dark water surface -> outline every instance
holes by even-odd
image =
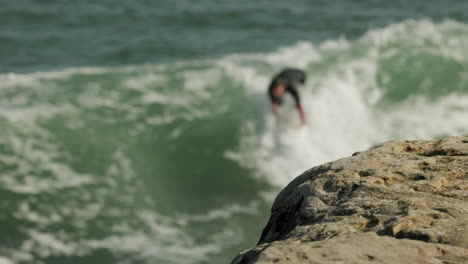
[[[291,45],[301,40],[319,42],[340,37],[353,38],[358,37],[370,29],[409,19],[430,18],[436,22],[448,18],[464,22],[468,21],[468,4],[462,0],[455,0],[447,2],[437,0],[419,1],[343,1],[254,1],[242,0],[233,2],[225,1],[203,0],[195,2],[188,0],[169,0],[103,1],[20,0],[18,1],[5,1],[0,10],[0,57],[1,61],[0,72],[14,72],[31,71],[78,66],[101,66],[152,63],[163,63],[190,59],[211,58],[230,53],[261,52],[272,51],[279,47]]]

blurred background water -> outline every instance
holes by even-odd
[[[0,11],[0,243],[0,263],[227,263],[241,250],[254,246],[267,220],[273,198],[289,181],[312,166],[346,156],[388,139],[428,139],[468,133],[468,2],[461,0],[445,1],[295,1],[291,2],[182,0],[93,1],[20,0],[3,2]],[[305,69],[309,79],[300,91],[309,126],[298,130],[299,119],[291,102],[286,102],[277,120],[271,116],[265,91],[272,75],[287,66]]]

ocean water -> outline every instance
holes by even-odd
[[[47,263],[131,263],[194,264],[229,263],[238,252],[255,245],[268,218],[272,201],[280,190],[297,175],[316,165],[344,157],[389,139],[429,139],[468,133],[468,4],[465,0],[441,1],[317,1],[274,2],[268,1],[190,1],[186,0],[134,1],[44,1],[20,0],[2,2],[0,12],[0,217],[0,264]],[[308,81],[300,90],[308,125],[302,129],[291,101],[287,102],[276,119],[270,112],[266,91],[271,77],[284,67],[297,67],[307,71]]]

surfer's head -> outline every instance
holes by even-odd
[[[281,97],[284,93],[286,89],[287,85],[285,80],[279,79],[275,82],[275,85],[273,91],[274,96],[279,97]]]

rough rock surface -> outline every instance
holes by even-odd
[[[468,263],[468,135],[432,141],[391,141],[373,147],[367,151],[355,153],[350,157],[315,167],[305,172],[290,183],[278,196],[273,204],[271,216],[267,225],[264,229],[257,247],[244,252],[233,260],[234,264],[256,263]]]

